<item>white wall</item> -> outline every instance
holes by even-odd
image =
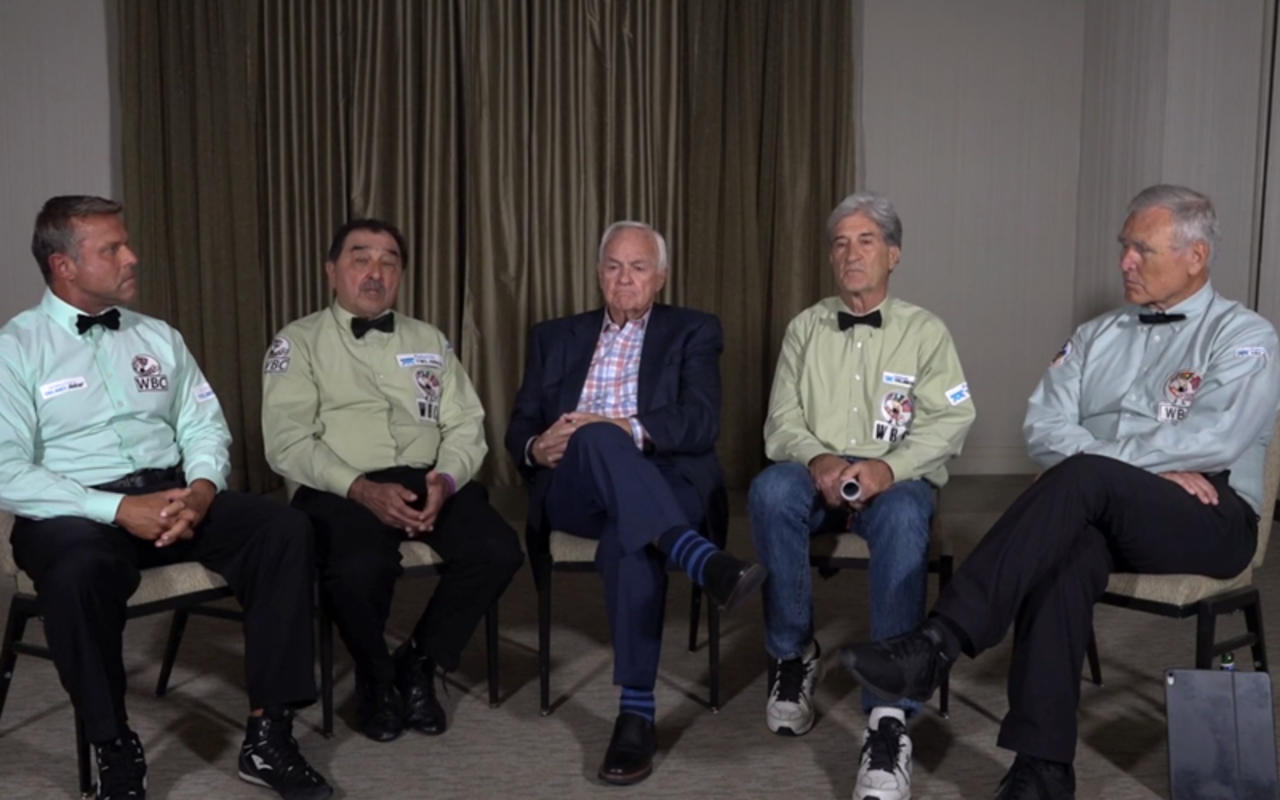
[[[118,139],[112,117],[115,104],[114,59],[109,56],[108,0],[3,0],[0,4],[0,144],[0,323],[39,300],[44,285],[29,249],[33,222],[42,201],[55,194],[83,193],[119,197]]]
[[[862,0],[859,58],[861,142],[859,184],[890,195],[905,222],[903,261],[893,278],[893,293],[930,308],[948,323],[961,354],[979,413],[954,472],[1030,471],[1020,430],[1027,396],[1049,360],[1077,324],[1122,302],[1116,271],[1117,235],[1128,199],[1144,186],[1158,182],[1184,183],[1207,192],[1217,204],[1223,236],[1212,275],[1219,291],[1250,304],[1257,285],[1265,314],[1280,305],[1275,259],[1280,243],[1272,239],[1260,278],[1252,261],[1261,237],[1258,191],[1260,139],[1269,56],[1267,0],[1080,0],[1050,3],[1020,0]],[[1280,204],[1267,208],[1280,239]]]

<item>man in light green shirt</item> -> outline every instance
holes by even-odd
[[[485,490],[471,480],[487,452],[482,424],[485,411],[445,336],[431,324],[392,311],[408,250],[397,228],[378,219],[348,221],[334,236],[324,268],[335,294],[333,305],[288,324],[275,337],[264,359],[262,420],[267,459],[274,470],[299,487],[292,503],[309,514],[315,526],[323,596],[355,662],[359,717],[363,733],[377,741],[392,741],[408,726],[427,734],[443,733],[447,719],[434,694],[434,670],[455,670],[467,639],[524,560],[515,532],[489,504]],[[396,577],[401,573],[399,546],[403,538],[421,538],[449,564],[408,641],[391,655],[383,637]]]
[[[124,307],[136,296],[138,267],[118,203],[97,197],[67,196],[49,199],[36,219],[32,249],[48,287],[39,305],[14,317],[0,331],[0,506],[17,516],[11,537],[15,561],[34,580],[51,656],[97,754],[100,798],[145,797],[146,767],[140,738],[127,725],[122,643],[127,601],[140,584],[140,568],[195,560],[226,578],[245,610],[245,669],[251,712],[239,761],[239,776],[292,798],[329,798],[332,788],[305,763],[291,734],[291,708],[314,701],[312,634],[312,541],[306,517],[278,502],[225,490],[230,438],[215,392],[174,328]]]
[[[756,550],[770,574],[764,586],[766,646],[772,662],[765,722],[773,733],[804,735],[814,722],[813,690],[820,673],[820,648],[814,638],[809,540],[815,531],[852,529],[867,540],[870,552],[871,631],[881,637],[910,631],[923,618],[928,545],[935,490],[947,481],[945,462],[958,453],[976,414],[957,354],[945,325],[930,312],[888,295],[889,276],[900,260],[902,225],[889,200],[876,194],[854,194],[844,199],[829,216],[830,261],[839,292],[798,314],[787,327],[776,369],[764,431],[766,453],[775,463],[753,480],[748,503]],[[911,743],[904,726],[918,703],[883,698],[864,691],[863,705],[869,716],[853,798],[902,800],[910,795]]]

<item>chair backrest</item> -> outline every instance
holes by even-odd
[[[0,511],[0,576],[12,579],[16,579],[19,569],[13,559],[11,543],[11,534],[14,523],[14,516],[8,512]]]
[[[1273,522],[1278,490],[1280,486],[1280,416],[1278,414],[1273,434],[1266,452],[1263,482],[1263,494],[1259,511],[1259,526],[1256,549],[1253,564],[1254,569],[1262,567]]]

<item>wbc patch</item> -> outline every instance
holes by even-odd
[[[1189,409],[1195,394],[1201,385],[1203,378],[1191,370],[1182,370],[1175,373],[1168,381],[1166,385],[1166,391],[1171,401],[1158,403],[1157,414],[1157,420],[1161,422],[1178,422],[1186,418],[1189,414]]]
[[[432,368],[439,368],[443,366],[443,360],[439,354],[433,353],[408,353],[396,355],[397,366],[404,367],[422,366]]]
[[[441,385],[440,378],[434,373],[422,367],[413,371],[413,377],[415,385],[422,396],[416,400],[418,417],[421,421],[432,420],[438,422],[440,411]]]
[[[884,419],[875,421],[873,428],[873,437],[877,440],[895,443],[905,438],[908,434],[909,424],[913,414],[913,403],[909,395],[903,392],[891,391],[884,396],[881,402],[881,412]]]
[[[268,349],[264,362],[263,374],[283,373],[288,371],[290,363],[291,344],[285,337],[275,337]]]
[[[131,360],[131,367],[134,374],[135,389],[140,392],[157,392],[168,391],[169,387],[168,377],[163,372],[162,364],[155,358],[147,354],[137,354]]]
[[[1070,340],[1064,343],[1062,347],[1048,365],[1052,368],[1060,366],[1068,359],[1072,352],[1072,346]]]

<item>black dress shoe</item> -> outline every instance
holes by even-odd
[[[651,774],[653,757],[656,749],[654,724],[640,716],[630,713],[620,713],[617,718],[609,745],[598,773],[600,779],[613,785],[630,785],[642,781]]]
[[[404,720],[405,725],[427,735],[438,735],[444,732],[447,726],[447,717],[435,694],[435,664],[431,659],[414,648],[410,641],[406,641],[395,651],[396,683],[404,702],[405,711]]]
[[[362,733],[374,741],[387,742],[394,740],[402,734],[404,726],[403,719],[404,713],[400,696],[394,684],[376,684],[357,679],[357,715]]]
[[[1075,774],[1071,765],[1018,754],[1010,769],[1002,779],[997,789],[996,800],[1075,800]]]
[[[886,701],[893,702],[905,698],[926,703],[943,681],[954,662],[946,650],[943,633],[937,629],[937,620],[929,620],[911,632],[881,641],[855,645],[843,648],[840,653],[841,663],[862,685]]]
[[[704,588],[711,599],[723,611],[728,612],[741,603],[742,600],[761,587],[767,576],[767,569],[759,564],[743,561],[721,551],[711,556],[705,568],[706,578]]]

